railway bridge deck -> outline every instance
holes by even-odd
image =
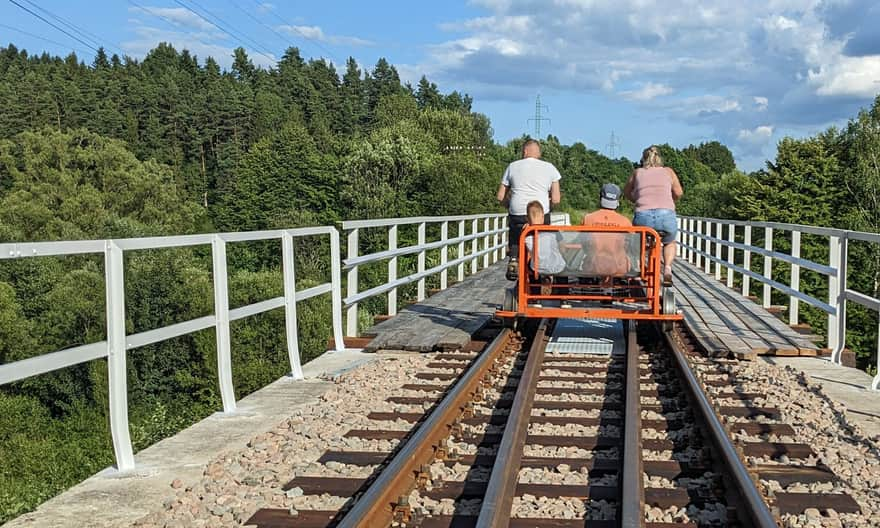
[[[294,299],[292,305],[281,300],[259,308],[263,311],[283,306],[294,312],[299,299],[330,292],[334,297],[334,334],[329,351],[303,366],[291,359],[292,374],[234,403],[232,407],[132,456],[123,469],[107,469],[6,525],[11,528],[69,526],[164,526],[164,512],[181,510],[181,498],[191,501],[195,489],[210,497],[205,503],[187,502],[193,514],[168,521],[168,526],[211,525],[194,522],[203,515],[231,525],[243,524],[252,517],[236,512],[231,503],[270,508],[284,502],[271,493],[235,497],[223,491],[229,480],[270,480],[291,477],[292,469],[246,476],[247,463],[277,458],[278,463],[306,466],[321,440],[356,429],[361,422],[349,416],[326,430],[307,435],[312,441],[291,444],[302,453],[280,453],[276,440],[291,430],[301,433],[314,417],[331,422],[342,416],[326,409],[347,398],[363,396],[366,416],[377,375],[412,391],[411,371],[424,367],[439,353],[474,353],[487,345],[494,310],[501,304],[505,282],[500,256],[505,240],[504,219],[496,214],[468,217],[343,223],[342,229],[348,236],[348,258],[339,257],[339,242],[331,237],[332,248],[340,263],[329,286],[300,291],[286,273],[285,291]],[[849,412],[839,415],[858,441],[875,442],[880,438],[880,400],[871,388],[876,382],[867,373],[839,364],[846,358],[846,300],[874,308],[880,302],[846,288],[845,254],[835,256],[833,244],[840,244],[840,233],[831,233],[832,255],[828,265],[801,260],[794,247],[788,256],[772,250],[772,233],[761,249],[735,231],[746,224],[683,218],[679,237],[681,257],[674,268],[676,297],[684,316],[683,326],[698,348],[708,356],[789,366],[808,376],[800,381],[829,402],[830,407],[845,406]],[[358,333],[357,304],[375,295],[388,295],[391,315]],[[830,278],[828,302],[801,294],[795,277],[801,267],[825,273]],[[386,284],[358,292],[358,264],[395,259]],[[815,304],[829,313],[829,336],[819,336],[798,321],[797,301]],[[359,255],[358,232],[374,227],[389,228],[389,250],[371,255]],[[417,246],[397,248],[397,229],[401,221],[419,226]],[[787,286],[773,280],[768,258],[789,262],[793,279]],[[417,283],[416,302],[396,313],[397,288]],[[418,255],[418,270],[408,277],[397,278],[396,257]],[[770,303],[769,288],[786,293],[793,302],[783,311]],[[269,516],[254,518],[261,527],[294,526],[288,520]],[[426,242],[425,223],[441,222],[440,241]],[[742,295],[749,292],[749,279],[765,283],[764,299]],[[765,259],[763,275],[749,269],[752,251]],[[429,296],[424,278],[442,273],[438,290]],[[426,270],[425,252],[438,250],[440,264]],[[272,233],[286,245],[294,237],[329,233]],[[381,448],[397,436],[371,438]],[[346,274],[347,296],[341,296],[342,272]],[[0,364],[0,381],[12,377]],[[449,238],[448,226],[458,226],[457,235]],[[399,412],[399,406],[371,410]],[[232,315],[246,317],[247,306]],[[287,489],[281,499],[297,497]],[[229,464],[235,465],[241,473],[230,472]],[[217,238],[208,241],[217,252]],[[447,248],[457,248],[451,257]],[[721,231],[729,227],[727,239]]]

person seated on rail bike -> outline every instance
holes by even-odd
[[[563,271],[567,266],[560,249],[561,235],[557,232],[542,231],[538,233],[537,254],[537,270],[542,284],[541,295],[549,295],[552,291],[553,276]],[[535,200],[528,203],[526,207],[529,225],[543,225],[545,220],[544,208],[540,201]],[[525,238],[524,243],[531,256],[529,266],[534,272],[534,246],[534,232]]]
[[[584,244],[584,258],[581,265],[581,270],[584,274],[602,276],[600,284],[604,289],[612,286],[614,277],[626,275],[632,269],[632,263],[627,253],[626,238],[623,233],[590,233]],[[583,218],[582,225],[589,226],[622,227],[629,227],[633,224],[629,219],[616,211],[619,206],[619,201],[622,194],[621,189],[613,183],[607,183],[600,189],[600,209],[588,214]]]

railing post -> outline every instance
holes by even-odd
[[[473,274],[477,272],[478,266],[478,258],[477,256],[479,244],[477,236],[478,232],[478,220],[473,218],[472,223],[472,233],[473,237],[471,251],[472,258],[471,263],[471,273]]]
[[[877,328],[878,332],[876,364],[880,366],[880,312],[878,312],[878,326]],[[871,386],[872,390],[880,390],[880,368],[878,368],[878,372],[873,379]]]
[[[712,235],[712,222],[707,220],[704,226],[704,234],[706,238],[704,240],[705,244],[704,273],[709,274],[711,270],[711,266],[712,262],[710,258],[712,254],[712,249],[711,242],[709,239]]]
[[[679,259],[684,252],[683,247],[684,234],[683,233],[683,225],[684,219],[677,216],[676,221],[677,226],[676,247],[676,255]]]
[[[744,244],[746,248],[743,255],[743,268],[747,271],[751,271],[750,265],[751,263],[751,251],[750,249],[752,241],[752,225],[746,225],[744,229]],[[742,295],[747,298],[750,294],[750,281],[751,277],[747,274],[743,274],[742,281]]]
[[[773,229],[769,227],[765,227],[764,242],[764,249],[768,251],[773,251]],[[764,308],[769,308],[771,305],[771,286],[766,283],[763,284],[762,303]],[[765,255],[764,258],[764,263],[763,276],[767,279],[772,279],[772,257]]]
[[[509,236],[508,215],[501,216],[501,226],[502,230],[501,239],[501,251],[502,259],[507,256],[507,248],[509,244]]]
[[[838,270],[836,275],[829,278],[829,302],[835,309],[835,315],[829,315],[828,328],[828,346],[832,352],[832,362],[840,364],[846,341],[846,303],[848,247],[846,235],[841,236],[830,236],[830,265]]]
[[[460,260],[457,269],[457,281],[461,283],[464,279],[465,271],[465,260]],[[465,257],[465,243],[463,240],[458,243],[457,259],[462,259]],[[466,233],[466,225],[464,220],[458,221],[458,237],[463,238]]]
[[[445,290],[448,286],[448,270],[445,266],[448,261],[448,246],[446,242],[448,239],[448,228],[449,222],[444,220],[441,224],[441,240],[444,244],[441,248],[440,261],[441,266],[444,266],[440,275],[440,289]]]
[[[789,325],[797,325],[799,321],[799,299],[791,295],[789,309]],[[794,229],[791,233],[791,255],[796,258],[800,258],[801,242],[801,233]],[[800,265],[792,263],[791,267],[790,282],[790,286],[794,291],[799,291],[800,279]]]
[[[726,284],[728,288],[733,288],[734,282],[734,272],[732,268],[735,260],[735,250],[732,244],[735,243],[735,224],[731,222],[728,226],[728,241],[731,245],[727,247],[727,261],[729,265],[726,271]]]
[[[388,291],[387,298],[387,311],[389,316],[397,315],[397,288],[395,287]],[[389,226],[388,233],[388,249],[391,250],[397,249],[398,239],[397,241],[398,225]],[[388,262],[388,283],[397,280],[397,270],[398,260],[396,256],[390,258]]]
[[[282,252],[283,282],[285,302],[285,327],[288,353],[291,370],[292,379],[303,379],[304,375],[302,369],[298,337],[298,330],[296,296],[295,266],[293,237],[290,233],[285,231],[282,235]]]
[[[345,349],[342,315],[342,292],[341,269],[341,250],[340,237],[339,233],[336,229],[332,229],[330,235],[331,278],[331,306],[332,322],[336,352]]]
[[[721,264],[722,250],[723,246],[721,242],[723,239],[723,223],[719,221],[716,225],[716,232],[715,236],[718,241],[716,242],[715,253],[716,260],[715,265],[715,279],[720,282],[721,278]]]
[[[109,418],[117,470],[122,471],[133,470],[135,465],[130,437],[127,402],[126,343],[124,275],[124,261],[123,252],[113,241],[107,241],[105,248],[105,286],[109,392]]]
[[[358,303],[354,303],[346,309],[346,336],[353,337],[358,336]],[[359,248],[359,229],[356,228],[349,231],[347,241],[347,258],[352,259],[358,256]],[[353,265],[348,271],[346,276],[347,290],[347,294],[350,298],[358,293],[358,265]]]
[[[483,268],[488,268],[490,264],[490,258],[489,251],[490,247],[491,235],[488,234],[490,230],[490,218],[484,218],[484,230],[485,236],[483,237],[484,245]]]
[[[417,273],[423,273],[425,270],[425,264],[426,252],[423,247],[426,242],[426,222],[421,222],[418,226],[417,244],[421,247],[417,257]],[[424,277],[421,277],[417,283],[417,301],[421,301],[425,299],[426,294],[425,285],[426,281]]]
[[[492,264],[496,263],[501,259],[500,254],[499,243],[500,237],[498,233],[500,223],[500,219],[496,216],[492,220],[493,230],[497,232],[493,234],[492,239],[492,244],[495,249],[492,253]]]
[[[695,221],[693,218],[688,218],[686,222],[688,227],[687,240],[688,241],[687,258],[688,262],[692,264],[695,262],[694,237],[693,232]]]
[[[702,267],[702,261],[703,257],[701,253],[702,249],[703,241],[702,236],[702,230],[703,220],[697,220],[696,233],[696,252],[695,265],[698,269]]]
[[[236,406],[231,369],[231,351],[230,328],[228,296],[228,283],[225,241],[218,235],[214,235],[212,242],[213,276],[215,308],[217,354],[219,385],[224,412],[230,413],[235,411]]]

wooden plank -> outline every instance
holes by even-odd
[[[760,306],[726,287],[714,284],[700,271],[696,270],[689,264],[676,261],[676,267],[680,267],[683,275],[694,282],[703,285],[709,285],[718,295],[719,300],[731,307],[737,307],[749,314],[751,322],[756,324],[750,328],[756,332],[777,341],[778,348],[783,350],[796,349],[814,350],[817,346],[801,336],[782,321],[768,312]]]

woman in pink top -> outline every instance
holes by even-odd
[[[673,169],[664,166],[659,150],[655,145],[644,150],[640,168],[635,169],[625,186],[624,195],[635,203],[635,213],[632,224],[651,227],[662,233],[664,270],[664,284],[672,284],[672,264],[676,251],[675,244],[677,229],[675,203],[683,194],[683,190],[676,174]]]

